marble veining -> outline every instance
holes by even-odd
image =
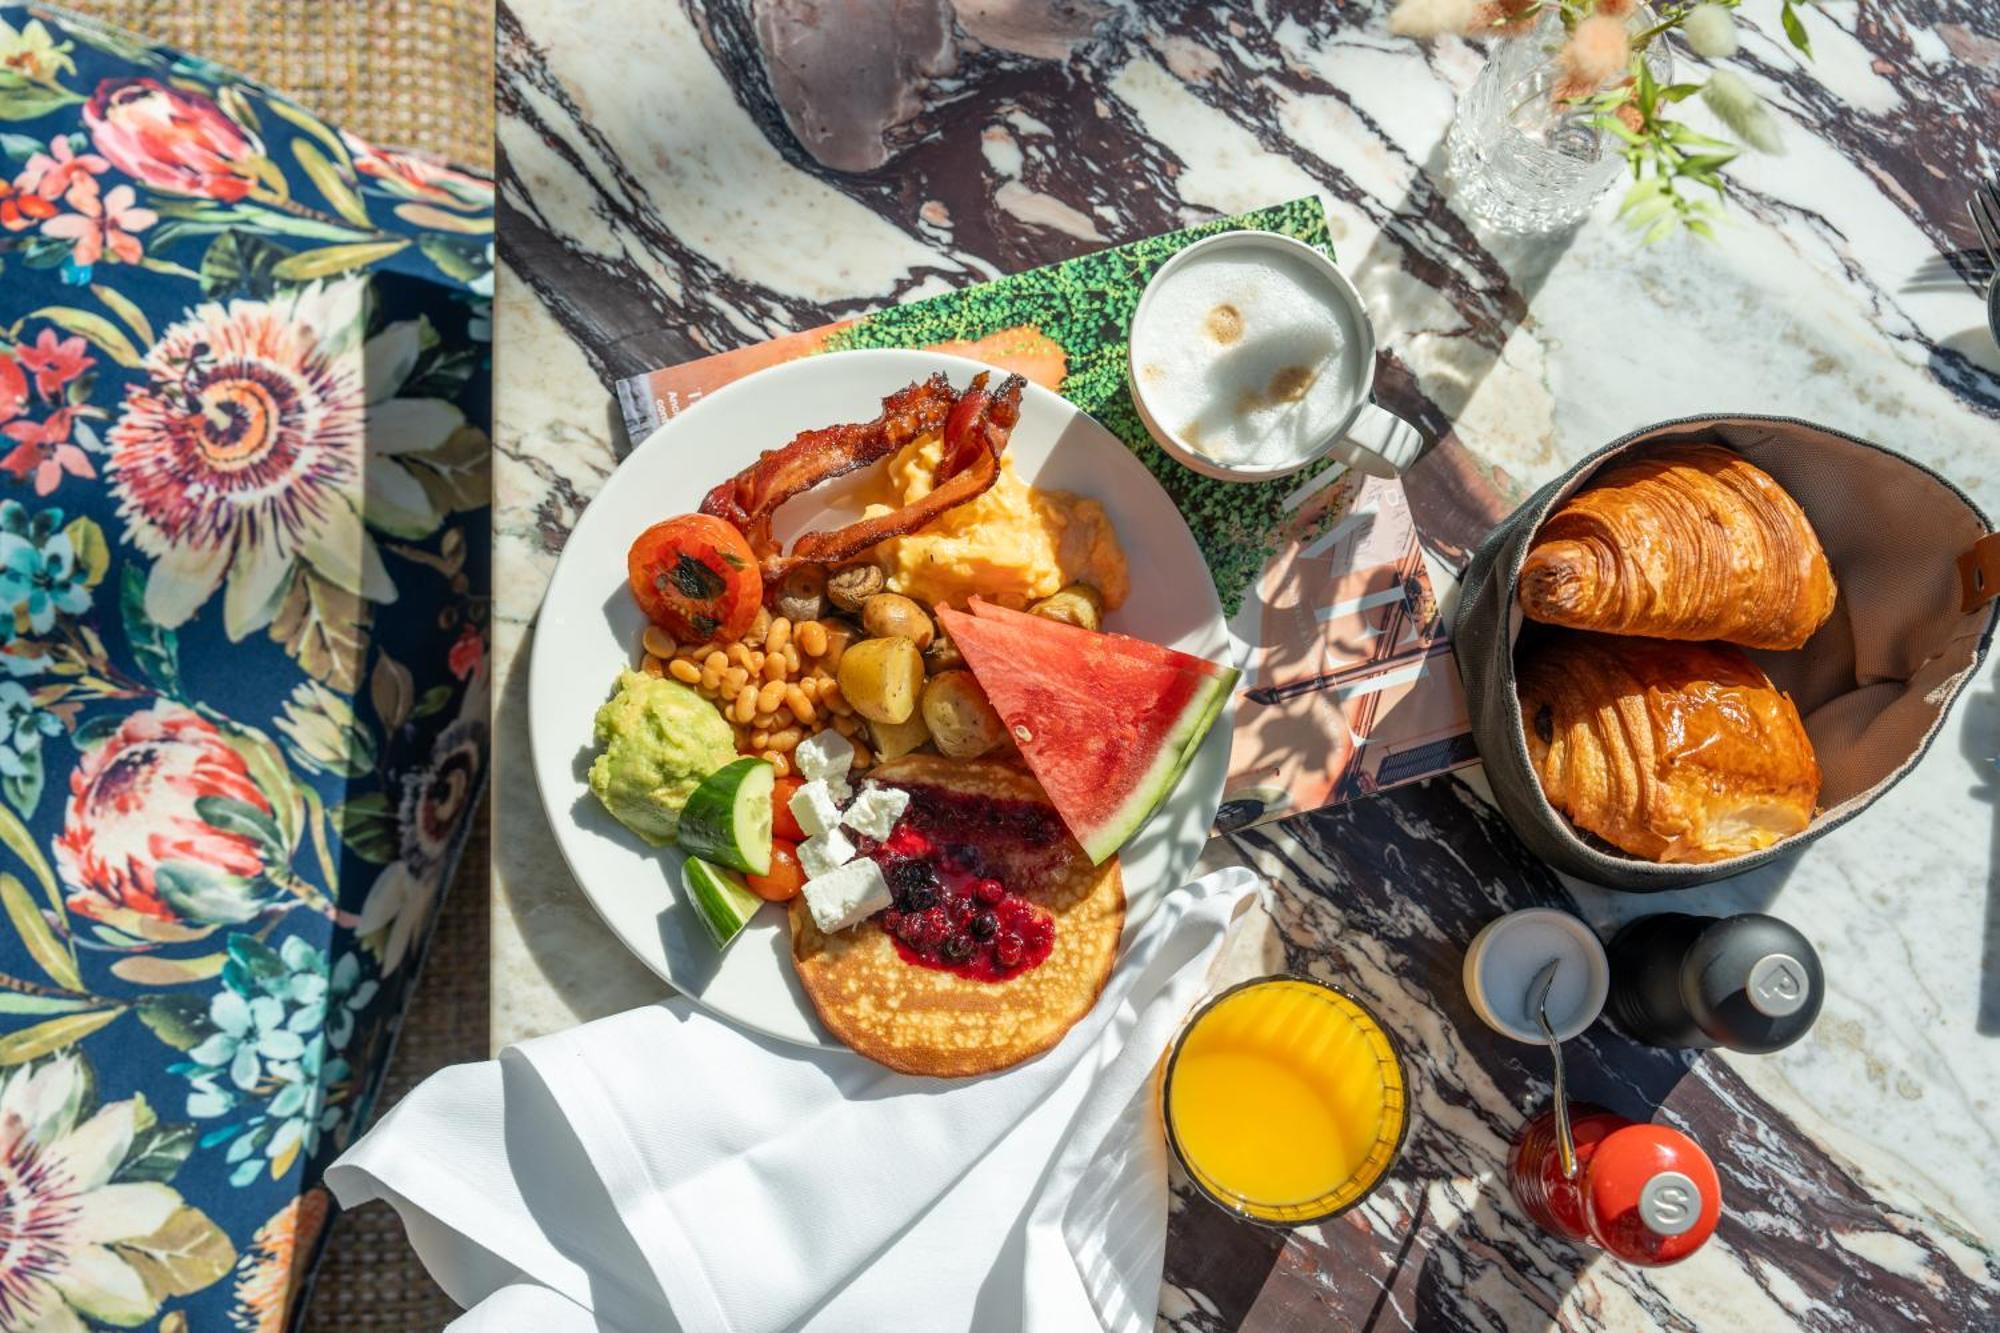
[[[1440,442],[1409,478],[1411,507],[1435,556],[1458,565],[1505,508],[1569,461],[1649,420],[1728,409],[1798,415],[1896,447],[1950,476],[1989,512],[2000,510],[2000,354],[1983,330],[1984,261],[1962,207],[1970,182],[1999,168],[2000,21],[1985,0],[1871,0],[1810,13],[1818,60],[1801,66],[1777,37],[1777,0],[1747,0],[1743,72],[1773,103],[1788,152],[1741,159],[1723,243],[1640,248],[1601,211],[1577,232],[1531,240],[1483,233],[1452,211],[1441,140],[1482,53],[1461,40],[1423,48],[1387,35],[1384,0],[1211,3],[904,0],[951,31],[902,85],[856,103],[839,84],[767,78],[757,25],[806,8],[793,0],[511,1],[500,6],[500,249],[496,507],[498,719],[493,1035],[496,1045],[650,999],[662,989],[601,927],[554,852],[526,764],[525,654],[537,601],[567,531],[626,448],[607,385],[620,376],[1302,193],[1318,194],[1380,331],[1377,397]],[[1274,878],[1269,914],[1231,953],[1241,974],[1287,966],[1340,980],[1379,1008],[1411,1054],[1417,1114],[1401,1168],[1364,1208],[1289,1238],[1231,1221],[1182,1191],[1175,1200],[1161,1327],[1952,1329],[2000,1326],[2000,879],[2000,693],[1990,666],[1916,773],[1870,812],[1794,859],[1716,887],[1641,899],[1562,882],[1531,859],[1479,797],[1479,779],[1434,782],[1215,844],[1211,859],[1246,858]],[[1603,929],[1650,910],[1771,910],[1806,929],[1828,966],[1828,1004],[1807,1040],[1767,1058],[1657,1053],[1601,1024],[1577,1044],[1579,1092],[1637,1116],[1658,1112],[1696,1134],[1722,1168],[1728,1215],[1715,1243],[1684,1266],[1649,1273],[1607,1262],[1532,1232],[1496,1183],[1512,1133],[1547,1097],[1545,1058],[1479,1028],[1457,990],[1457,955],[1481,922],[1512,906],[1566,900]],[[859,175],[826,169],[787,127],[822,112],[888,160]]]

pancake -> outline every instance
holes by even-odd
[[[1095,867],[1067,831],[1033,776],[1009,765],[914,755],[875,767],[868,779],[911,792],[912,800],[899,829],[911,829],[981,864],[981,871],[1054,919],[1048,956],[999,981],[913,962],[876,917],[830,937],[818,931],[801,896],[789,911],[795,967],[826,1029],[859,1053],[904,1073],[952,1077],[990,1072],[1014,1065],[1052,1047],[1091,1008],[1109,976],[1122,932],[1125,902],[1117,858]]]

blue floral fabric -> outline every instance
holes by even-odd
[[[295,1318],[328,1213],[319,1173],[365,1123],[441,895],[487,772],[489,318],[493,260],[491,183],[438,162],[376,148],[223,69],[66,16],[0,3],[0,909],[0,1330],[67,1333],[104,1328],[277,1330]]]

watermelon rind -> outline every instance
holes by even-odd
[[[1065,657],[1074,650],[1076,669],[1089,674],[1088,660],[1103,649],[1173,683],[1147,709],[1147,728],[1142,744],[1125,749],[1126,756],[1145,765],[1135,777],[1127,769],[1113,788],[1095,788],[1096,797],[1077,792],[1062,758],[1039,744],[1022,744],[1022,756],[1041,781],[1074,838],[1095,865],[1109,860],[1153,815],[1177,785],[1241,678],[1235,669],[1139,639],[1077,627],[975,602],[971,614],[940,606],[938,616],[1009,725],[1022,721],[997,681],[981,677],[991,669],[1009,670],[1017,664],[1009,654],[984,661],[987,651],[1003,651],[986,637],[989,631],[1006,636],[1025,632]],[[1117,802],[1107,808],[1097,797]]]
[[[1080,829],[1072,825],[1070,830],[1094,864],[1101,864],[1113,856],[1144,826],[1175,788],[1229,698],[1240,674],[1233,668],[1223,668],[1219,675],[1203,677],[1199,692],[1191,698],[1161,743],[1157,759],[1126,800],[1109,812],[1097,826]]]

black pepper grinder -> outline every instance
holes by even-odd
[[[1808,940],[1789,924],[1765,914],[1747,913],[1723,919],[1665,912],[1633,921],[1617,933],[1608,950],[1611,976],[1607,1010],[1622,1030],[1645,1044],[1671,1048],[1722,1048],[1756,1054],[1777,1051],[1802,1037],[1819,1014],[1825,992],[1821,962]]]

